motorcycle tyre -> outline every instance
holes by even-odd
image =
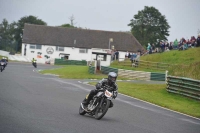
[[[103,102],[107,101],[106,102],[106,105],[104,110],[103,111],[103,112],[99,117],[98,114],[100,107],[98,106],[95,112],[95,119],[100,120],[106,113],[107,112],[110,105],[110,103],[111,101],[107,99]]]

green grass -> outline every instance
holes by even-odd
[[[200,58],[200,47],[196,48],[191,48],[187,50],[182,51],[174,50],[167,52],[152,54],[144,56],[143,57],[142,55],[140,59],[142,60],[154,62],[160,62],[172,64],[179,64],[188,65],[193,63],[198,62],[200,61],[199,56]]]
[[[141,55],[140,60],[152,62],[166,63],[172,65],[166,69],[170,72],[168,74],[173,76],[177,76],[190,78],[200,80],[200,47],[197,48],[191,48],[187,50],[182,51],[174,50],[168,52],[158,53],[142,56]],[[124,61],[119,63],[116,61],[111,64],[111,67],[115,68],[133,70],[138,71],[155,72],[159,72],[163,73],[166,71],[164,70],[156,70],[156,68],[155,67],[151,68],[140,68],[140,66],[136,68],[135,67],[131,67],[131,62],[128,58]]]
[[[140,84],[125,82],[118,82],[119,88],[119,92],[151,103],[183,113],[196,117],[200,118],[200,101],[188,98],[177,94],[169,93],[166,90],[166,84],[161,85],[155,84]],[[175,68],[171,67],[169,69],[169,73],[174,76],[180,76],[185,77],[194,78],[198,79],[200,74],[200,61],[199,56],[200,58],[200,48],[192,48],[185,51],[180,51],[176,50],[168,52],[154,54],[143,56],[142,55],[141,60],[156,62],[160,62],[172,64],[178,64],[178,67]],[[40,73],[49,73],[58,75],[62,78],[77,79],[101,79],[106,77],[106,75],[100,74],[88,74],[88,66],[72,66],[68,65],[58,69],[49,70],[45,70]],[[163,72],[163,71],[147,69],[139,68],[135,68],[128,66],[124,66],[120,63],[114,62],[110,66],[114,68],[129,69],[140,71],[157,72]],[[126,62],[130,62],[130,60],[126,60]],[[185,68],[184,65],[189,65]],[[124,79],[119,77],[118,79]],[[96,83],[91,83],[94,84]]]
[[[88,66],[84,66],[66,65],[68,66],[64,66],[63,68],[54,69],[50,70],[44,70],[39,73],[46,74],[53,74],[60,75],[58,76],[62,78],[75,79],[100,79],[104,77],[105,79],[105,75],[101,74],[97,75],[91,74],[88,73]]]
[[[88,71],[88,66],[82,66],[70,65],[64,66],[64,64],[62,68],[55,69],[45,70],[40,71],[40,73],[45,74],[52,74],[59,75],[60,78],[75,79],[100,79],[108,77],[106,76],[108,75],[98,73],[96,74],[90,74]],[[128,78],[119,77],[118,79],[125,80]]]
[[[200,118],[200,101],[199,101],[182,96],[177,94],[169,93],[166,90],[166,85],[164,84],[144,84],[125,82],[118,82],[119,93],[120,93],[136,98],[152,103],[169,109],[180,112],[186,114],[196,117]],[[96,83],[89,83],[93,85]]]

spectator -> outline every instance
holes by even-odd
[[[195,47],[195,43],[196,39],[193,35],[190,40],[191,43],[191,47]]]
[[[128,58],[129,52],[127,51],[125,55],[125,58]]]
[[[119,58],[119,53],[117,49],[115,53],[116,59],[117,61]]]
[[[152,44],[152,51],[154,54],[155,50],[155,46],[156,45]]]
[[[151,54],[151,44],[149,42],[147,48],[147,53],[150,54]]]
[[[161,52],[164,52],[164,44],[161,40],[160,44]]]
[[[200,34],[199,34],[197,39],[197,43],[196,47],[200,47]]]
[[[170,42],[169,46],[169,50],[172,50],[173,48],[172,44],[173,46],[173,42]]]
[[[188,46],[186,42],[183,42],[183,50],[187,50],[188,48]]]
[[[165,50],[169,49],[169,44],[166,40],[165,45]]]
[[[136,61],[135,60],[137,56],[137,54],[135,53],[133,53],[130,59],[132,63]]]
[[[173,47],[174,45],[174,49],[177,49],[178,47],[178,41],[179,40],[175,39],[174,43]]]
[[[129,51],[128,56],[128,58],[131,58],[131,54],[132,55]]]
[[[189,39],[188,39],[186,43],[187,43],[188,47],[191,47],[191,43]]]

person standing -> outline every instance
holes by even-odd
[[[196,47],[200,47],[200,34],[199,34],[197,39],[197,43]]]
[[[174,49],[177,49],[178,47],[178,41],[179,40],[175,39],[174,44]]]

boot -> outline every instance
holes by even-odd
[[[87,96],[86,97],[82,103],[84,106],[87,106],[92,98],[93,96],[90,94]]]

